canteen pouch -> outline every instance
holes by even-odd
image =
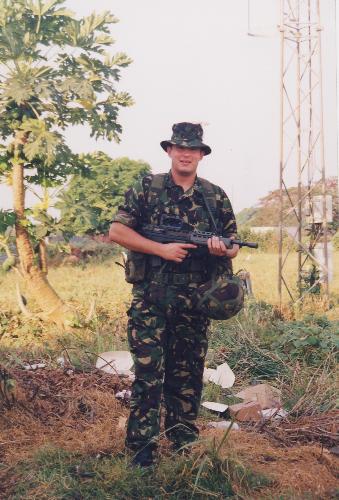
[[[125,264],[125,278],[127,282],[132,284],[139,283],[143,281],[145,277],[146,265],[146,255],[142,253],[133,251],[127,251],[127,258]]]

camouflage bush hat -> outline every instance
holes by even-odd
[[[204,314],[209,318],[219,320],[226,320],[234,316],[242,309],[244,302],[244,290],[240,280],[237,276],[227,277],[222,276],[214,280],[211,280],[197,287],[192,298],[196,310]]]
[[[188,148],[200,148],[206,156],[211,153],[211,148],[207,145],[202,142],[203,136],[203,127],[199,124],[195,124],[187,122],[183,122],[172,125],[172,139],[163,141],[159,144],[166,152],[168,147],[173,145],[182,146]]]

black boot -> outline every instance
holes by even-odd
[[[132,466],[149,467],[155,464],[155,450],[153,447],[149,446],[145,446],[145,447],[135,453],[132,459]]]

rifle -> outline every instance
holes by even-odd
[[[225,244],[226,248],[231,248],[235,244],[241,247],[258,248],[258,243],[241,241],[242,240],[223,237],[211,232],[194,230],[190,231],[182,230],[183,222],[178,216],[172,216],[162,215],[160,225],[144,224],[138,232],[145,237],[154,241],[162,243],[191,243],[200,246],[207,246],[208,239],[214,236],[218,236],[220,240]]]

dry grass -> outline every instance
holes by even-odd
[[[92,298],[96,295],[98,305],[103,304],[117,317],[123,315],[126,307],[129,302],[131,286],[124,281],[123,269],[115,264],[116,258],[99,264],[91,264],[84,267],[80,266],[52,268],[49,272],[49,280],[63,299],[74,305],[83,312],[87,310]],[[251,251],[244,250],[234,261],[234,270],[245,269],[250,271],[255,298],[275,305],[279,303],[278,290],[278,254]],[[0,274],[0,310],[7,310],[18,311],[15,295],[15,283],[16,277],[13,272],[6,274]],[[335,252],[333,260],[334,277],[330,285],[331,295],[334,301],[339,302],[339,252]],[[290,258],[286,272],[287,278],[290,283],[296,283],[296,274],[297,264],[295,255]],[[329,319],[339,319],[339,304],[329,312]],[[319,300],[319,309],[324,311],[324,304]],[[284,296],[284,303],[289,303],[287,292]],[[313,311],[315,306],[313,302],[309,306]]]
[[[0,412],[0,452],[3,466],[0,470],[0,492],[8,499],[7,492],[14,492],[18,481],[26,483],[25,498],[73,498],[73,496],[56,495],[53,488],[59,487],[67,491],[68,485],[69,458],[74,460],[80,470],[82,462],[86,462],[85,472],[92,463],[92,475],[86,479],[78,478],[79,486],[84,481],[95,486],[96,482],[105,485],[121,476],[127,481],[131,472],[127,462],[115,461],[116,455],[124,449],[124,430],[118,419],[127,415],[127,408],[115,398],[114,393],[121,385],[121,379],[101,373],[71,373],[61,370],[41,370],[37,372],[28,372],[16,369],[12,371],[18,383],[17,402],[12,408]],[[206,474],[218,474],[212,471],[217,467],[231,479],[232,487],[239,498],[268,499],[278,498],[309,499],[333,499],[338,483],[336,476],[337,459],[326,450],[315,444],[307,444],[295,447],[289,447],[256,432],[243,430],[231,432],[229,438],[218,448],[224,436],[222,431],[207,429],[202,425],[201,442],[194,446],[192,456],[185,459],[173,455],[165,441],[161,439],[160,446],[163,461],[154,473],[154,493],[160,498],[174,498],[166,490],[173,482],[193,484],[200,465],[203,478],[206,469]],[[39,478],[32,476],[33,481],[29,481],[23,472],[31,465],[33,470],[39,467],[47,471]],[[217,494],[208,493],[193,498],[223,498]],[[118,489],[113,496],[100,496],[95,498],[132,498],[120,495]],[[93,498],[89,493],[81,498]],[[255,482],[251,488],[251,476]],[[107,458],[103,462],[98,456]],[[303,425],[309,425],[306,418]],[[147,498],[141,495],[136,498]]]
[[[233,433],[222,450],[221,456],[225,457],[233,451],[241,461],[251,467],[253,471],[263,474],[271,478],[274,482],[274,487],[271,486],[257,494],[251,492],[251,498],[269,499],[276,498],[312,498],[321,499],[330,498],[331,491],[335,492],[339,485],[336,476],[338,472],[338,459],[325,450],[318,446],[300,446],[292,448],[286,448],[282,446],[276,447],[265,437],[251,432],[242,431]],[[205,436],[221,439],[222,435],[221,431],[204,431]],[[289,492],[291,496],[282,496]]]
[[[127,415],[126,405],[122,405],[115,397],[115,392],[129,386],[124,380],[115,376],[102,373],[78,373],[66,370],[39,370],[35,372],[15,369],[10,372],[17,383],[16,400],[10,409],[3,409],[0,413],[0,453],[2,460],[9,466],[13,466],[21,460],[31,457],[37,449],[48,444],[70,451],[76,450],[81,453],[88,454],[95,454],[104,452],[115,453],[123,449],[124,429],[119,429],[119,418]]]
[[[121,268],[115,264],[115,258],[99,264],[92,264],[84,266],[63,266],[56,268],[50,268],[48,278],[51,284],[65,301],[77,307],[83,314],[87,311],[93,297],[96,297],[98,306],[103,305],[116,316],[125,312],[125,308],[129,300],[129,293],[131,286],[125,282],[123,273]],[[5,274],[0,274],[0,311],[5,310],[18,311],[18,307],[15,292],[16,276],[13,272]],[[27,291],[22,286],[22,292],[29,299]]]
[[[250,272],[254,295],[257,300],[261,300],[274,305],[279,305],[278,284],[278,254],[249,251],[242,251],[234,262],[234,270],[245,269]],[[329,319],[335,320],[339,320],[339,253],[337,250],[333,257],[333,280],[330,284],[330,294],[336,306],[327,312]],[[297,277],[297,255],[290,255],[286,270],[286,280],[295,288]],[[317,302],[312,301],[305,305],[304,312],[324,312],[326,305],[320,298]],[[283,302],[287,305],[290,300],[286,290],[284,290],[283,297]]]

